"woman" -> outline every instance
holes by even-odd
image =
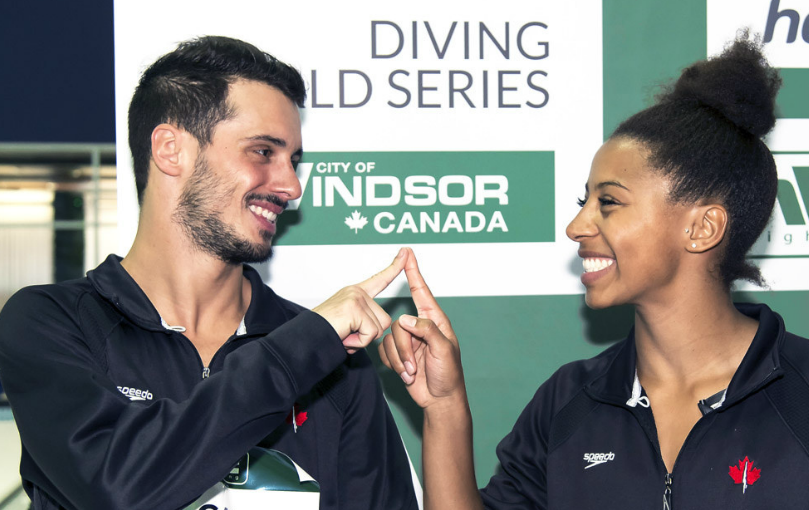
[[[776,71],[765,63],[758,45],[743,37],[716,58],[691,65],[656,104],[624,121],[595,155],[579,212],[566,231],[579,246],[587,304],[597,309],[631,302],[635,308],[635,324],[627,339],[593,359],[565,365],[541,386],[497,451],[502,470],[478,493],[472,463],[471,424],[456,336],[420,275],[413,256],[406,269],[419,317],[402,316],[379,348],[384,362],[402,376],[412,397],[424,410],[424,467],[426,504],[429,509],[626,508],[807,508],[809,489],[803,474],[809,471],[809,342],[785,331],[782,319],[765,305],[733,305],[729,288],[737,278],[761,283],[760,271],[744,257],[767,223],[777,192],[777,174],[772,156],[761,139],[774,125],[774,99],[781,82]]]

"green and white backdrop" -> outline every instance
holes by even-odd
[[[593,154],[619,121],[648,105],[661,84],[675,77],[685,65],[720,51],[741,26],[763,35],[769,60],[783,71],[778,124],[768,141],[776,157],[780,181],[778,203],[771,223],[751,253],[771,286],[767,291],[741,284],[737,298],[766,302],[779,311],[792,331],[809,337],[809,113],[809,3],[805,0],[619,0],[462,2],[413,0],[409,2],[346,1],[273,2],[262,0],[199,1],[121,0],[115,2],[116,86],[119,191],[120,253],[126,253],[136,230],[137,206],[126,134],[126,109],[141,71],[180,41],[201,35],[226,35],[246,40],[299,68],[308,85],[308,97],[302,113],[305,156],[298,169],[305,193],[299,202],[282,216],[275,258],[259,270],[280,295],[312,307],[346,284],[358,282],[385,266],[403,244],[414,248],[427,281],[452,320],[460,339],[475,426],[476,467],[481,485],[496,470],[495,448],[540,384],[562,363],[594,355],[625,335],[633,313],[626,307],[592,312],[584,305],[576,247],[563,233],[576,211]],[[379,364],[379,374],[406,445],[419,471],[421,415],[408,398],[399,378]],[[413,311],[401,278],[379,299],[392,316]]]

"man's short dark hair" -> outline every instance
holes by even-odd
[[[194,136],[202,148],[210,143],[215,126],[233,114],[227,102],[229,85],[239,79],[261,82],[276,88],[298,106],[303,107],[306,94],[304,83],[298,71],[248,43],[236,39],[216,36],[206,36],[181,43],[176,49],[160,58],[143,73],[129,107],[129,145],[132,153],[138,200],[141,204],[148,177],[149,163],[151,156],[151,136],[155,127],[162,123],[168,123],[185,130]]]

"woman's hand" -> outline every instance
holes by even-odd
[[[415,402],[424,409],[423,446],[424,500],[426,510],[482,510],[483,506],[478,491],[475,477],[472,446],[472,421],[466,394],[458,341],[449,320],[437,303],[419,271],[415,256],[409,250],[405,271],[418,317],[403,315],[391,327],[392,333],[387,335],[379,348],[381,359],[390,368],[400,374]]]
[[[415,255],[409,249],[405,271],[418,316],[403,315],[392,324],[391,331],[378,348],[382,362],[401,376],[411,396],[419,406],[426,409],[432,406],[458,405],[467,406],[465,388],[458,341],[449,320],[438,304],[420,273]]]

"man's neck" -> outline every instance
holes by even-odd
[[[224,262],[191,246],[181,238],[175,237],[172,243],[148,243],[137,237],[131,250],[122,261],[122,265],[142,289],[167,324],[186,328],[186,335],[191,339],[202,336],[224,337],[223,341],[236,330],[249,305],[252,293],[249,281],[243,277],[243,266]]]

